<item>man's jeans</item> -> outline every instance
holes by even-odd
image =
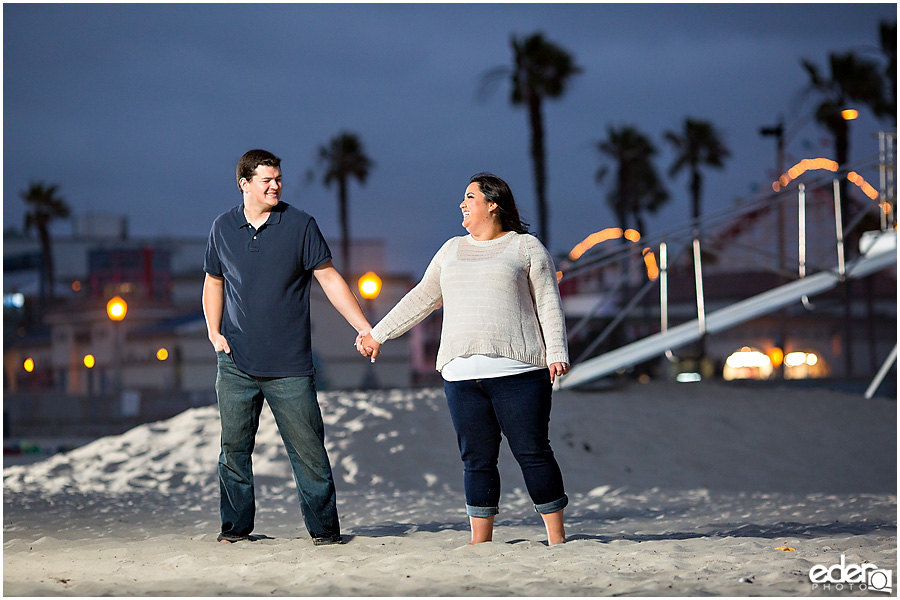
[[[527,489],[538,513],[546,514],[558,511],[567,505],[562,476],[549,442],[549,424],[552,388],[548,370],[537,370],[511,376],[451,382],[445,380],[445,393],[458,441],[461,457],[464,463],[464,483],[468,516],[489,517],[497,514],[500,495],[500,478],[497,466],[502,435],[506,436],[511,450],[522,470]]]
[[[340,531],[332,471],[324,445],[324,426],[317,401],[313,377],[285,377],[271,378],[250,376],[237,368],[231,356],[218,351],[216,389],[222,429],[220,454],[218,466],[222,530],[220,537],[231,541],[248,537],[254,527],[255,501],[251,455],[253,451],[264,398],[268,402],[287,452],[297,487],[306,528],[314,539],[340,538]]]

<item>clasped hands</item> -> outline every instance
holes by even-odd
[[[355,346],[362,356],[370,358],[373,364],[380,353],[381,344],[372,337],[370,331],[366,330],[360,332],[357,337],[355,342]],[[551,382],[555,381],[556,377],[565,375],[569,372],[570,364],[563,362],[558,362],[549,365],[549,369]]]
[[[381,344],[372,337],[370,331],[366,330],[359,332],[355,342],[355,346],[362,356],[370,358],[373,364],[380,352]]]

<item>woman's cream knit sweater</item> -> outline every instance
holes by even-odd
[[[542,367],[558,362],[569,362],[564,317],[553,261],[544,246],[532,235],[509,232],[495,240],[477,241],[470,235],[452,238],[445,243],[433,258],[422,279],[371,331],[373,338],[380,343],[398,337],[420,322],[443,303],[443,323],[436,365],[438,372],[454,358],[479,354],[505,357]]]

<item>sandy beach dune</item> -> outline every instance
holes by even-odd
[[[814,588],[808,576],[812,566],[867,562],[897,572],[896,516],[896,401],[779,384],[675,384],[659,382],[593,393],[556,392],[550,435],[571,496],[567,514],[568,545],[548,547],[515,462],[504,445],[501,464],[504,492],[493,543],[470,547],[462,486],[462,468],[441,389],[320,393],[346,544],[315,548],[305,532],[287,460],[268,408],[264,412],[254,459],[258,502],[256,542],[218,545],[218,490],[215,467],[218,451],[218,417],[215,407],[194,408],[166,421],[145,425],[34,464],[4,468],[4,595],[191,595],[400,596],[797,595],[846,594],[848,590]]]

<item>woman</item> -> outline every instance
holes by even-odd
[[[501,178],[483,172],[471,178],[460,206],[467,235],[449,239],[433,258],[422,279],[368,334],[357,337],[357,349],[374,361],[385,341],[402,335],[443,303],[443,324],[436,366],[445,381],[445,391],[464,466],[466,502],[471,528],[471,545],[491,540],[500,497],[500,483],[497,465],[502,432],[521,468],[529,494],[545,524],[550,545],[566,542],[562,512],[567,503],[561,472],[553,454],[548,437],[552,382],[569,370],[565,324],[552,257],[537,239],[529,234],[519,215],[511,190]]]

